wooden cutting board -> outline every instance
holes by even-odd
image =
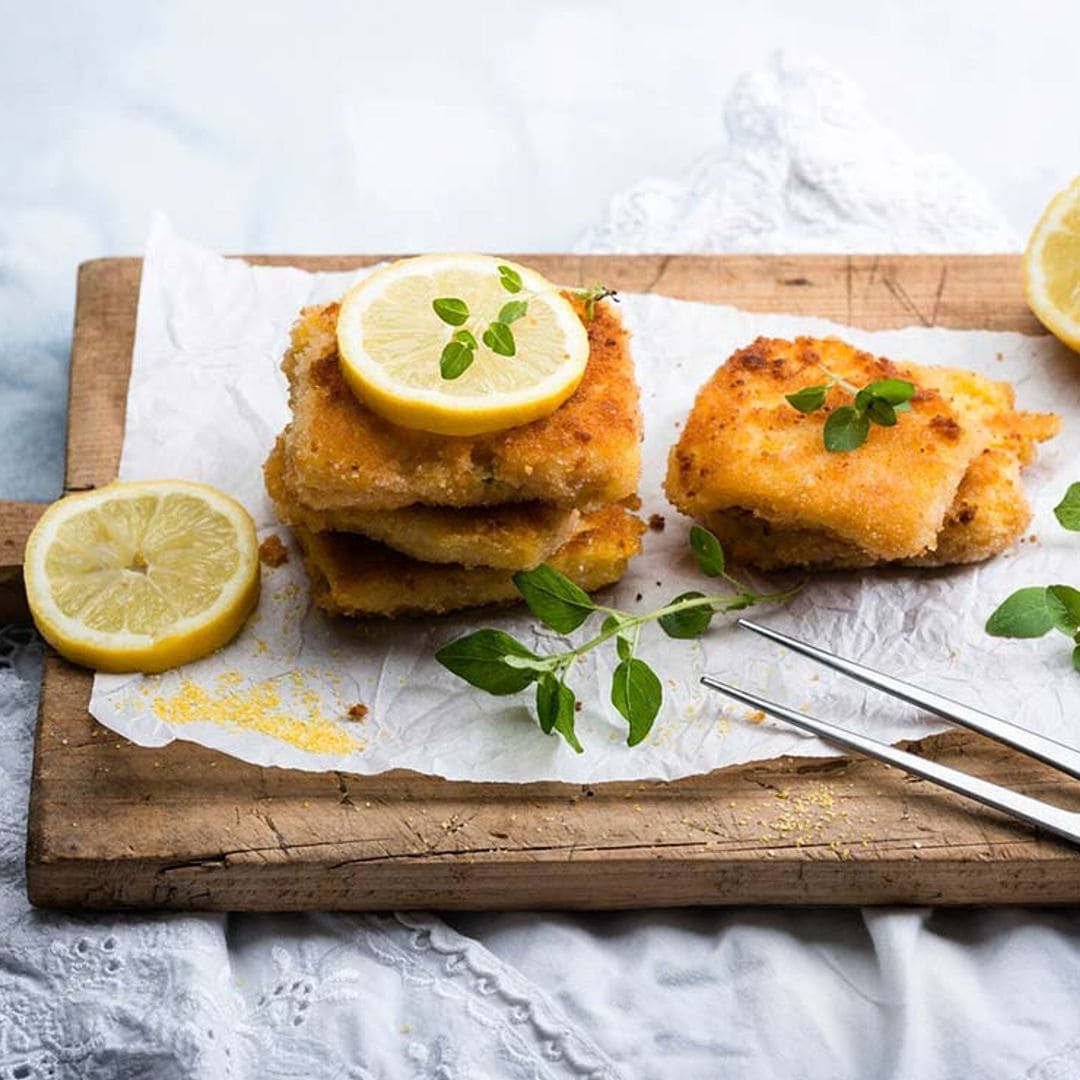
[[[37,905],[77,908],[156,908],[221,910],[600,908],[698,904],[1071,903],[1080,899],[1080,852],[890,768],[859,760],[782,758],[671,783],[533,784],[454,783],[403,772],[372,777],[294,772],[251,766],[189,743],[141,749],[95,723],[87,713],[91,675],[47,656],[33,771],[27,860],[30,898]],[[1042,333],[1023,303],[1015,257],[523,257],[554,280],[608,283],[621,289],[738,305],[745,309],[820,315],[874,329],[912,324]],[[135,259],[107,259],[80,267],[71,374],[66,489],[83,490],[114,478],[121,444],[140,266]],[[915,743],[915,751],[1073,808],[1080,808],[1080,784],[970,734],[952,733]],[[0,504],[0,619],[20,611],[18,564],[25,536],[41,507]],[[367,264],[377,257],[258,257],[254,262],[338,271]]]

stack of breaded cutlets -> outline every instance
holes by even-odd
[[[590,321],[579,301],[569,295],[588,329],[590,352],[584,376],[575,393],[549,416],[520,427],[473,437],[439,435],[399,427],[376,414],[354,396],[340,373],[336,334],[338,304],[305,308],[295,326],[282,365],[289,381],[292,418],[264,466],[266,485],[281,520],[291,525],[302,548],[315,602],[329,613],[357,616],[444,612],[519,598],[512,575],[546,561],[589,592],[617,581],[639,548],[643,525],[633,513],[640,470],[641,417],[627,333],[610,305],[598,303]]]

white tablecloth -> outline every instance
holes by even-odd
[[[437,248],[645,250],[999,250],[1017,247],[1040,201],[1066,178],[1075,143],[1077,13],[1067,5],[1001,6],[994,21],[979,4],[776,4],[754,14],[707,4],[408,5],[280,4],[71,5],[4,1],[0,16],[0,497],[50,498],[60,486],[66,370],[74,268],[79,259],[137,250],[151,209],[167,209],[185,233],[225,250],[351,251]],[[583,915],[72,917],[27,909],[22,865],[28,774],[40,656],[30,632],[11,628],[0,639],[0,1077],[250,1078],[777,1077],[1074,1077],[1080,1075],[1080,922],[1073,911],[689,911]],[[856,73],[870,104],[836,70]],[[807,42],[828,58],[823,64],[803,57]],[[968,168],[933,153],[949,145]]]

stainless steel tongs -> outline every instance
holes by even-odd
[[[1075,842],[1080,844],[1080,813],[1065,810],[845,729],[834,724],[780,705],[706,675],[701,680],[705,685],[766,714],[813,733],[834,744],[884,762]],[[749,620],[739,619],[739,625],[874,688],[953,723],[981,733],[1080,779],[1080,750],[1061,743],[935,693],[874,670]]]

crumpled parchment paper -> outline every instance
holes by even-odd
[[[90,709],[100,722],[144,746],[185,738],[261,765],[371,773],[402,767],[453,779],[511,781],[673,778],[785,753],[830,754],[825,744],[776,723],[754,723],[746,711],[698,685],[704,671],[889,742],[940,729],[912,710],[794,657],[721,619],[698,641],[672,641],[651,625],[639,650],[663,678],[666,703],[648,741],[632,750],[625,745],[626,726],[608,702],[613,650],[599,649],[576,667],[572,682],[583,705],[576,724],[586,752],[576,756],[559,738],[542,736],[531,715],[532,693],[495,699],[455,679],[432,659],[440,645],[479,626],[499,626],[541,650],[557,647],[556,635],[537,627],[526,610],[474,612],[444,618],[347,623],[328,620],[310,604],[300,557],[272,511],[262,485],[261,464],[288,416],[280,357],[300,306],[337,297],[360,274],[313,274],[228,260],[177,237],[164,217],[156,220],[146,249],[121,469],[122,479],[179,476],[216,485],[241,501],[253,513],[261,538],[275,532],[291,543],[291,560],[265,574],[260,608],[237,640],[210,658],[158,677],[96,675]],[[1025,481],[1036,512],[1031,543],[980,566],[929,571],[891,570],[816,576],[786,608],[755,608],[751,616],[1066,741],[1078,741],[1080,686],[1064,638],[1029,643],[986,637],[982,624],[999,601],[1022,584],[1080,583],[1080,540],[1058,528],[1051,511],[1080,466],[1080,359],[1051,340],[1014,334],[918,328],[873,333],[812,318],[760,314],[651,296],[623,295],[621,313],[631,330],[646,423],[641,513],[665,515],[667,528],[646,534],[644,551],[606,602],[644,611],[703,583],[685,546],[689,523],[668,506],[660,489],[668,451],[700,385],[731,352],[759,335],[839,335],[859,346],[898,359],[963,366],[1015,383],[1021,408],[1058,411],[1066,417],[1065,433],[1046,446]],[[367,707],[363,720],[348,718],[350,707]]]

